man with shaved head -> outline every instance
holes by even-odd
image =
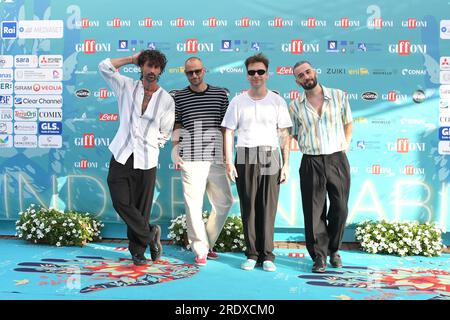
[[[303,154],[300,169],[300,180],[305,227],[306,248],[314,261],[312,272],[321,273],[326,272],[326,259],[329,255],[331,265],[336,268],[342,267],[341,257],[338,252],[342,239],[348,211],[348,201],[350,185],[350,168],[346,153],[350,144],[352,133],[352,116],[347,94],[341,90],[328,88],[318,83],[316,71],[308,61],[300,61],[294,65],[293,72],[296,83],[304,89],[303,93],[290,104],[290,112],[293,124],[292,135],[297,139],[300,149]],[[327,213],[327,194],[330,201],[330,205]]]
[[[200,58],[192,57],[185,61],[185,74],[190,85],[181,90],[176,91],[174,95],[175,105],[175,123],[173,137],[173,161],[181,169],[181,173],[185,207],[187,219],[187,232],[190,245],[196,256],[194,261],[197,265],[202,266],[206,265],[207,259],[218,259],[218,255],[213,250],[216,241],[221,231],[233,201],[230,185],[226,175],[226,171],[223,159],[223,139],[220,125],[228,106],[228,99],[227,90],[207,84],[204,80],[206,70]],[[211,213],[205,225],[202,216],[205,190],[212,207]]]

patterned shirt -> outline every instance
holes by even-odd
[[[322,109],[322,113],[321,117],[308,101],[304,92],[295,100],[290,103],[289,112],[291,116],[293,124],[291,134],[297,138],[300,150],[303,154],[314,155],[332,154],[336,152],[345,150],[347,147],[347,142],[345,136],[344,126],[352,122],[352,115],[347,95],[341,90],[328,88],[321,86],[324,94],[324,101]]]

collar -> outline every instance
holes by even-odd
[[[324,98],[325,100],[329,100],[332,99],[331,91],[330,89],[326,87],[321,84],[317,84],[320,85],[322,89],[324,94]],[[306,98],[306,95],[304,90],[300,96],[299,94],[299,103],[303,103]]]

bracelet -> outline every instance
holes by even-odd
[[[133,60],[133,56],[131,56],[131,64],[134,64]]]

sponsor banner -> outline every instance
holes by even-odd
[[[14,98],[14,107],[26,107],[47,108],[61,108],[63,103],[63,97],[60,95],[16,95]]]
[[[450,56],[444,56],[440,57],[440,69],[443,70],[450,70]],[[1,60],[1,55],[0,58]],[[0,65],[1,67],[1,63]]]
[[[12,148],[13,144],[13,139],[11,135],[4,135],[0,134],[0,148]]]
[[[63,20],[20,20],[18,23],[18,38],[25,39],[48,39],[63,38],[64,23]]]
[[[62,110],[56,109],[39,109],[38,116],[39,121],[62,121]]]
[[[443,39],[450,39],[450,20],[441,20],[440,23],[440,38]]]
[[[0,95],[0,108],[4,107],[8,108],[12,107],[13,103],[13,96],[11,95]]]
[[[12,81],[14,78],[13,70],[11,69],[0,69],[0,81]]]
[[[61,82],[15,82],[14,86],[14,90],[15,94],[62,94],[63,86]]]
[[[14,147],[17,148],[37,148],[37,136],[35,135],[15,135],[14,138]]]
[[[17,120],[14,124],[14,133],[17,134],[23,134],[27,135],[32,134],[37,134],[37,123],[35,122],[17,122]]]
[[[34,69],[15,69],[15,77],[16,81],[62,81],[63,77],[62,69],[45,69]],[[1,76],[1,70],[0,73]]]
[[[87,89],[80,89],[76,91],[75,90],[75,95],[79,98],[86,98],[90,96],[90,91]]]
[[[1,38],[6,39],[13,39],[17,38],[17,21],[2,21],[1,24]]]
[[[114,121],[118,121],[118,114],[106,114],[100,113],[99,116],[99,120],[102,121],[109,121],[107,122]]]
[[[440,73],[440,83],[443,84],[450,84],[450,71],[446,70],[441,70]]]
[[[439,125],[442,126],[450,126],[450,113],[441,113],[439,116]]]
[[[13,126],[12,122],[0,122],[0,135],[8,135],[13,133]]]
[[[443,99],[450,99],[450,85],[441,85],[439,89],[440,93],[440,98]]]
[[[443,127],[439,128],[439,140],[441,140],[450,141],[450,127]]]
[[[13,93],[13,83],[11,81],[5,82],[1,81],[3,82],[0,82],[0,95],[9,95]]]
[[[42,68],[62,68],[63,66],[63,56],[61,55],[40,55],[39,58],[39,67]]]
[[[58,135],[62,134],[62,122],[39,122],[38,126],[39,130],[39,134],[46,135]]]
[[[0,68],[12,68],[14,64],[14,60],[12,55],[0,55]]]
[[[38,56],[36,55],[16,55],[14,58],[14,66],[17,68],[34,68],[38,67]]]
[[[38,144],[39,148],[61,148],[62,146],[62,136],[60,135],[40,135],[38,140],[39,140]]]
[[[37,109],[14,109],[14,120],[17,121],[37,121],[37,117],[38,113],[37,114]]]
[[[450,155],[450,141],[440,141],[438,146],[438,150],[439,154],[446,155]]]
[[[11,109],[0,109],[0,121],[12,121],[13,119],[13,110]]]

